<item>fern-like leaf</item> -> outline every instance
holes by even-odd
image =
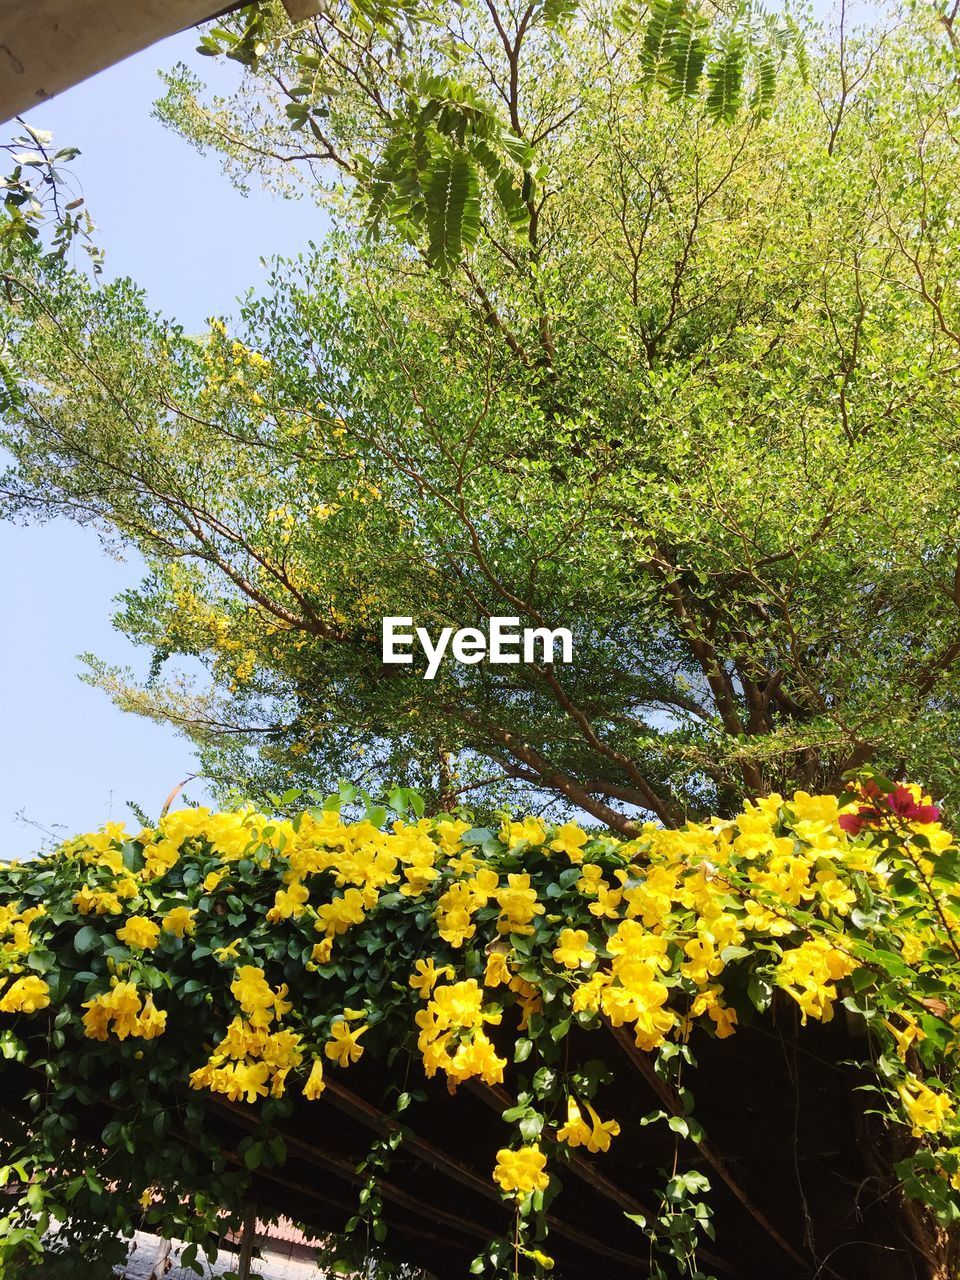
[[[804,83],[808,83],[810,70],[809,58],[803,33],[796,21],[791,15],[785,15],[785,27],[789,35],[789,44],[798,70]]]
[[[665,61],[671,44],[677,35],[685,17],[689,22],[689,17],[686,0],[653,0],[645,32],[641,55],[641,63],[647,75],[656,77]]]
[[[543,0],[540,18],[545,25],[552,27],[560,27],[574,15],[578,7],[578,0]]]
[[[475,142],[470,151],[491,181],[495,195],[508,220],[513,228],[519,231],[527,228],[529,221],[529,212],[512,174],[488,144],[481,139]]]
[[[464,252],[475,244],[479,231],[479,185],[476,169],[468,154],[460,149],[451,153],[445,152],[436,157],[427,174],[424,192],[430,260],[443,272],[448,272],[462,259]]]
[[[665,76],[669,96],[672,101],[684,96],[691,97],[697,93],[704,68],[709,45],[705,37],[691,21],[685,21],[670,44],[665,69]]]
[[[707,110],[715,120],[733,121],[740,107],[747,50],[746,40],[741,32],[733,31],[726,35],[707,71]]]
[[[775,97],[777,80],[778,62],[773,50],[768,46],[757,51],[754,60],[755,83],[751,99],[751,107],[757,117],[762,118],[768,117],[772,109]]]

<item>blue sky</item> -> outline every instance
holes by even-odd
[[[43,844],[43,834],[17,817],[71,833],[129,815],[125,803],[131,799],[155,816],[171,788],[194,769],[189,743],[168,729],[117,711],[104,694],[80,682],[78,654],[92,651],[109,661],[143,670],[145,657],[110,628],[112,597],[140,579],[137,561],[115,561],[104,553],[95,533],[65,522],[24,528],[0,523],[0,594],[6,613],[0,644],[0,857],[23,857]],[[196,33],[186,31],[68,91],[25,117],[32,126],[51,131],[57,143],[79,146],[82,154],[70,168],[98,226],[97,242],[106,249],[106,275],[130,275],[147,289],[151,304],[193,329],[201,329],[207,316],[234,312],[236,297],[265,279],[260,256],[294,253],[323,234],[322,214],[308,202],[276,199],[258,191],[245,198],[220,174],[216,160],[199,154],[151,118],[152,103],[162,92],[157,73],[182,59],[226,91],[239,69],[195,55]],[[200,797],[196,783],[186,793]]]

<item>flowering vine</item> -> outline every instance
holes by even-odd
[[[567,1167],[630,1139],[604,1099],[605,1070],[571,1059],[563,1047],[573,1033],[616,1038],[666,1103],[649,1117],[691,1144],[690,1168],[673,1168],[656,1214],[633,1214],[653,1258],[695,1269],[712,1232],[704,1138],[682,1077],[699,1037],[727,1041],[779,1000],[805,1024],[830,1022],[841,1006],[868,1029],[877,1106],[911,1144],[896,1171],[904,1189],[946,1230],[960,1215],[960,1126],[956,1069],[960,1020],[960,849],[919,787],[860,779],[840,797],[798,793],[748,801],[739,815],[666,830],[649,823],[630,840],[529,817],[479,829],[460,816],[424,817],[415,796],[395,796],[396,818],[375,807],[353,822],[343,817],[338,796],[287,821],[251,811],[178,810],[134,834],[114,822],[35,861],[7,866],[0,879],[0,1008],[3,1055],[25,1073],[33,1119],[0,1135],[8,1211],[0,1257],[42,1256],[52,1216],[107,1255],[105,1232],[90,1225],[109,1183],[121,1230],[156,1196],[151,1222],[199,1244],[210,1243],[221,1206],[242,1203],[244,1174],[229,1170],[203,1135],[203,1110],[214,1105],[249,1108],[256,1122],[242,1153],[246,1171],[283,1164],[286,1146],[276,1123],[298,1101],[313,1103],[372,1060],[404,1089],[366,1166],[360,1209],[350,1224],[381,1243],[380,1184],[404,1135],[399,1117],[417,1096],[412,1078],[484,1090],[504,1121],[494,1162],[481,1173],[514,1224],[477,1256],[474,1270],[507,1275],[550,1270],[551,1207]],[[170,1157],[165,1099],[173,1096],[199,1147],[191,1163]],[[78,1143],[71,1109],[105,1101],[125,1104],[97,1137]],[[161,1142],[157,1160],[142,1158],[143,1122]],[[120,1146],[129,1156],[98,1171],[96,1153]]]

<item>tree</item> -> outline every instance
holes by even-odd
[[[202,106],[186,73],[174,75],[163,113],[191,136],[292,182],[301,170],[337,221],[325,249],[276,268],[271,292],[246,302],[235,334],[218,321],[197,338],[155,316],[128,282],[96,289],[58,264],[7,272],[6,350],[21,379],[6,405],[6,443],[16,458],[2,488],[8,513],[30,517],[65,513],[141,550],[151,576],[125,599],[118,623],[156,656],[148,687],[97,665],[94,674],[124,706],[177,723],[197,742],[206,771],[257,796],[359,775],[371,790],[393,781],[421,784],[439,807],[529,795],[577,807],[622,834],[647,813],[672,826],[772,788],[836,788],[843,773],[868,761],[926,779],[938,796],[955,799],[960,608],[956,422],[960,325],[951,263],[958,233],[954,63],[919,14],[886,31],[816,41],[809,70],[781,68],[777,112],[769,115],[758,63],[728,119],[706,93],[659,83],[658,11],[639,24],[603,6],[580,9],[563,24],[478,4],[388,35],[340,11],[264,43],[239,103]],[[442,665],[437,676],[380,663],[380,619],[407,615],[434,631],[503,615],[575,633],[572,664]],[[195,693],[160,681],[167,659],[180,653],[206,663],[211,683]],[[310,165],[345,174],[343,185],[315,186]]]

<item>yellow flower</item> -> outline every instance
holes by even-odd
[[[815,877],[821,902],[820,909],[822,915],[827,916],[831,910],[842,916],[847,916],[857,900],[855,891],[840,878],[832,868],[827,868],[816,873]]]
[[[202,887],[205,893],[211,893],[216,889],[227,874],[227,869],[223,867],[220,871],[211,871],[204,879],[202,883]]]
[[[523,934],[529,934],[533,932],[532,922],[536,916],[544,913],[545,907],[537,901],[536,891],[530,887],[531,878],[529,874],[509,874],[507,878],[508,885],[498,890],[495,896],[501,910],[497,923],[497,930],[503,933],[513,932]]]
[[[580,876],[575,886],[584,896],[592,896],[596,895],[601,885],[608,887],[603,879],[602,869],[598,864],[590,863],[583,866]]]
[[[293,1007],[292,1002],[287,1000],[288,990],[287,984],[281,984],[275,991],[273,1003],[275,1013],[278,1018],[282,1018]]]
[[[494,1179],[505,1193],[513,1195],[518,1201],[533,1193],[545,1191],[549,1185],[549,1175],[545,1172],[546,1158],[538,1147],[522,1147],[517,1150],[506,1148],[498,1150],[496,1164],[493,1175]]]
[[[698,937],[690,940],[684,945],[684,951],[688,958],[680,967],[680,972],[698,985],[705,985],[712,977],[721,973],[724,967],[724,962],[716,952],[713,943],[708,938]]]
[[[602,992],[612,981],[611,975],[602,971],[596,971],[589,980],[583,983],[575,990],[572,1003],[573,1011],[579,1013],[595,1013],[599,1010]]]
[[[264,972],[261,968],[247,964],[239,967],[231,983],[231,992],[249,1018],[252,1025],[256,1027],[268,1027],[273,1017],[272,1009],[278,998],[265,980]]]
[[[827,1023],[833,1016],[833,1001],[837,998],[836,981],[847,976],[857,968],[857,962],[822,938],[813,938],[798,947],[784,952],[775,972],[776,981],[799,1004],[801,1011],[801,1021],[805,1026],[808,1015]]]
[[[445,854],[452,855],[460,849],[460,837],[471,828],[469,823],[446,815],[441,815],[437,820],[435,832],[437,840]]]
[[[271,1072],[268,1064],[261,1062],[250,1064],[237,1063],[232,1065],[232,1078],[229,1082],[230,1086],[225,1091],[233,1101],[244,1099],[249,1103],[255,1102],[257,1098],[268,1094],[267,1081]]]
[[[154,1007],[152,996],[148,995],[145,1005],[141,1006],[140,995],[134,983],[127,981],[118,981],[114,977],[111,989],[84,1003],[82,1007],[87,1010],[83,1017],[85,1035],[89,1038],[104,1041],[108,1040],[111,1027],[118,1039],[123,1040],[129,1037],[151,1039],[161,1034],[165,1028],[167,1015]]]
[[[331,1027],[331,1038],[324,1046],[325,1055],[330,1059],[337,1062],[341,1067],[345,1067],[359,1060],[365,1050],[359,1043],[359,1038],[368,1029],[366,1025],[352,1029],[345,1019],[338,1019]]]
[[[906,1083],[897,1085],[897,1089],[913,1127],[912,1132],[914,1137],[920,1137],[925,1132],[935,1133],[941,1131],[946,1121],[954,1115],[954,1104],[947,1093],[933,1091],[916,1078],[911,1076]]]
[[[584,1121],[577,1102],[573,1097],[569,1097],[567,1103],[567,1117],[565,1125],[557,1130],[556,1138],[573,1149],[589,1142],[591,1132],[590,1126]]]
[[[839,808],[836,796],[824,795],[812,796],[804,791],[796,791],[790,805],[798,820],[802,822],[833,824],[838,816]]]
[[[114,891],[119,898],[123,900],[128,900],[137,896],[139,889],[136,881],[129,876],[123,876],[114,883]]]
[[[442,977],[451,978],[455,975],[452,966],[446,965],[437,968],[432,957],[425,960],[418,960],[415,965],[415,972],[410,974],[409,981],[410,987],[417,991],[422,1000],[428,998],[436,983]]]
[[[143,875],[145,879],[157,879],[164,875],[179,861],[180,855],[177,843],[169,838],[165,838],[145,846],[143,850],[144,860]]]
[[[620,1131],[619,1123],[614,1119],[607,1121],[601,1121],[598,1115],[589,1102],[585,1102],[585,1106],[591,1121],[591,1131],[586,1143],[587,1149],[593,1153],[602,1152],[609,1150],[612,1137],[619,1135]]]
[[[479,1075],[489,1085],[502,1083],[506,1060],[497,1056],[494,1046],[482,1029],[474,1031],[472,1039],[460,1041],[452,1058],[446,1057],[440,1062],[448,1077],[448,1087],[452,1093],[458,1083]]]
[[[221,947],[213,948],[212,953],[218,961],[222,963],[232,959],[238,958],[239,948],[241,944],[241,939],[235,939],[234,941]]]
[[[120,900],[116,893],[109,891],[93,889],[83,886],[74,896],[72,901],[82,916],[93,912],[99,915],[110,914],[119,914],[121,910]]]
[[[82,1005],[87,1011],[82,1018],[84,1026],[84,1033],[86,1037],[105,1042],[108,1038],[111,1015],[110,1009],[105,1005],[100,997],[96,997]]]
[[[623,957],[627,960],[644,960],[665,971],[670,968],[670,960],[667,954],[668,944],[667,939],[660,935],[652,932],[635,919],[628,919],[621,922],[616,931],[608,938],[607,948],[611,955]]]
[[[554,838],[550,843],[550,849],[556,852],[566,853],[571,863],[582,863],[583,854],[582,850],[588,838],[585,832],[575,823],[565,823],[556,829]]]
[[[724,1005],[719,1001],[715,1001],[708,1010],[708,1015],[715,1025],[715,1033],[718,1039],[725,1039],[735,1034],[735,1028],[739,1022],[736,1010]]]
[[[160,1035],[166,1030],[167,1012],[157,1010],[154,1004],[152,995],[148,995],[144,1003],[143,1009],[137,1019],[139,1028],[138,1035],[145,1039],[152,1039]]]
[[[471,896],[474,908],[480,908],[486,906],[490,897],[495,893],[499,885],[499,874],[491,868],[484,866],[479,866],[472,877],[466,882],[466,886]]]
[[[485,968],[484,979],[484,985],[493,988],[503,984],[509,984],[512,975],[508,964],[506,952],[495,948],[489,952]]]
[[[197,913],[196,909],[180,905],[169,910],[163,918],[162,925],[166,931],[181,939],[191,934],[194,928],[194,918]]]
[[[148,950],[154,948],[159,940],[160,928],[156,923],[143,916],[131,916],[123,927],[116,931],[116,937],[133,949],[142,950]]]
[[[362,922],[366,910],[363,893],[358,888],[347,888],[342,896],[333,899],[330,903],[320,906],[317,910],[316,930],[332,936],[343,934],[352,926]]]
[[[898,1057],[905,1061],[907,1053],[914,1043],[925,1039],[925,1034],[917,1025],[911,1016],[901,1012],[899,1016],[908,1024],[903,1030],[897,1030],[889,1020],[884,1019],[884,1024],[893,1036],[897,1044]]]
[[[589,941],[587,930],[566,928],[559,934],[558,945],[552,952],[554,960],[570,970],[589,966],[596,958],[595,950]]]
[[[437,1018],[442,1027],[458,1026],[467,1028],[479,1026],[484,1018],[482,1008],[483,992],[474,978],[439,987],[435,989],[429,1009]]]
[[[538,818],[528,817],[521,822],[505,821],[499,832],[499,838],[511,850],[517,847],[524,842],[532,846],[541,845],[546,840],[546,830]]]
[[[468,911],[463,907],[456,907],[443,913],[438,918],[438,931],[442,939],[455,948],[463,947],[465,941],[474,936],[476,928]]]
[[[48,1007],[50,1003],[48,984],[42,979],[34,975],[28,975],[16,980],[0,1000],[0,1011],[7,1013],[23,1012],[29,1014]]]
[[[273,907],[267,913],[267,920],[272,924],[288,918],[299,918],[303,913],[309,898],[309,890],[301,882],[294,880],[284,889],[277,890]]]
[[[588,909],[590,913],[602,918],[616,919],[623,896],[622,890],[610,888],[601,882],[597,887],[596,901],[589,904]]]
[[[323,1077],[323,1068],[322,1059],[314,1058],[309,1076],[303,1088],[303,1094],[307,1099],[312,1100],[319,1098],[326,1086]]]

